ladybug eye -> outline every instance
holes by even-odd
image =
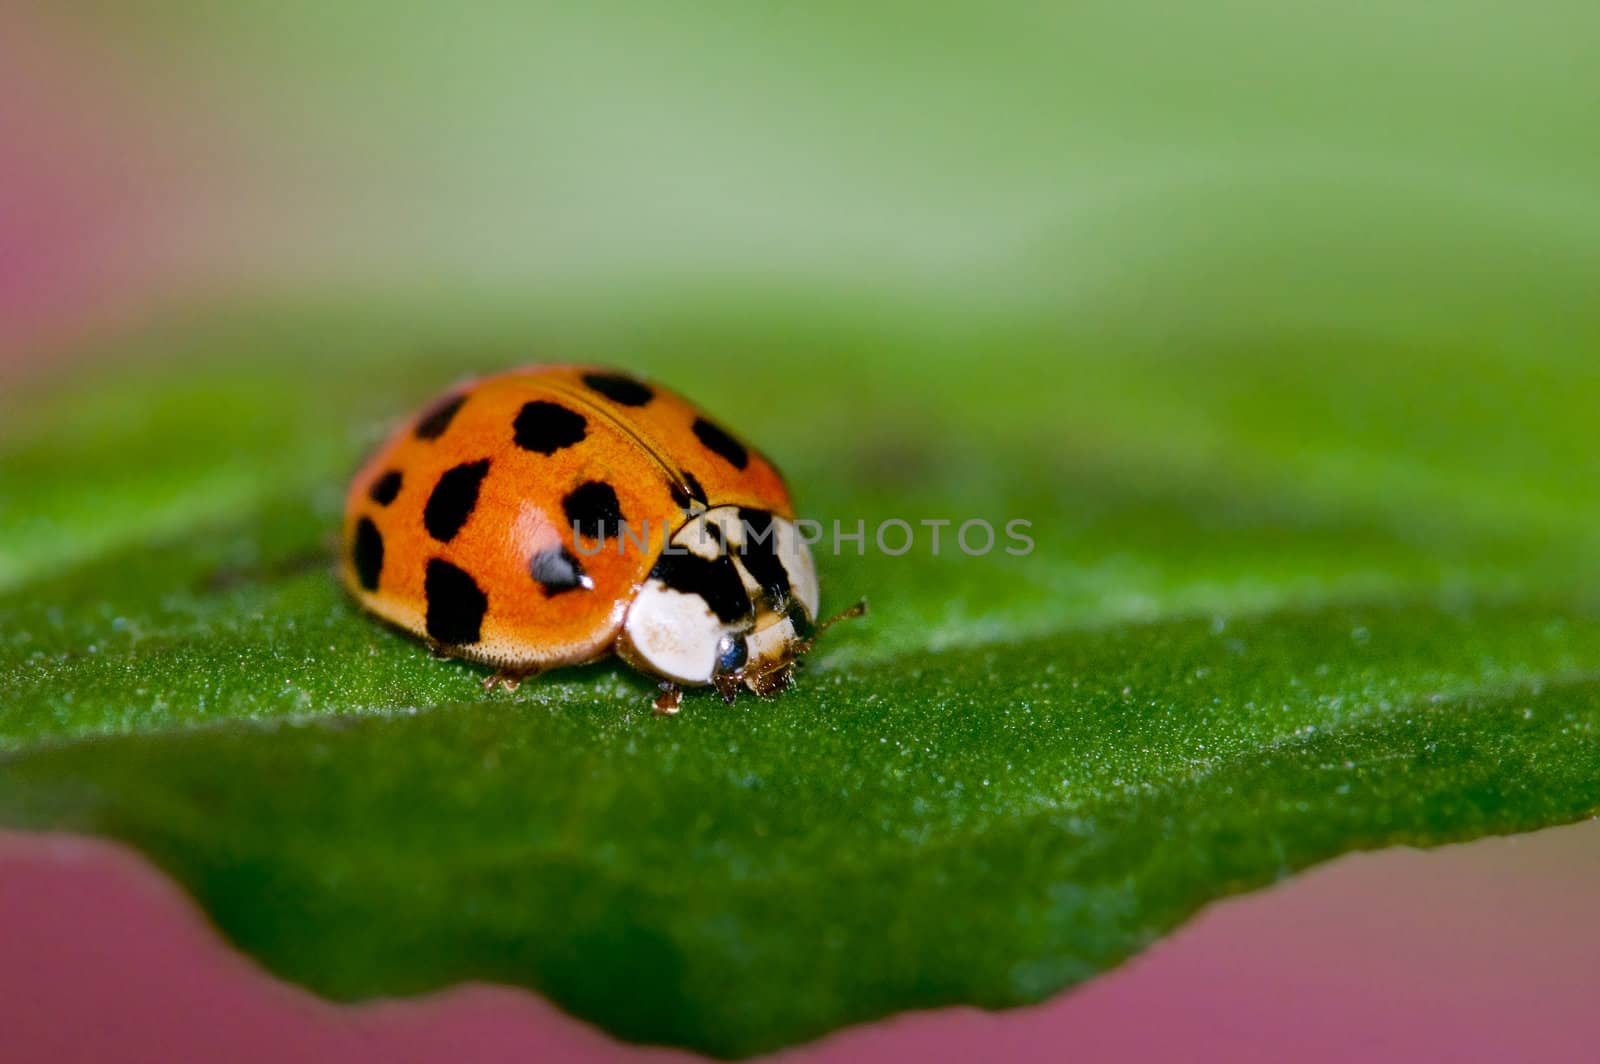
[[[786,612],[796,637],[803,640],[810,635],[813,627],[811,620],[804,607],[797,601],[791,601]]]
[[[719,643],[718,648],[716,671],[720,673],[733,673],[744,667],[748,660],[748,644],[742,635],[725,635]]]

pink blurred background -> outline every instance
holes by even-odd
[[[1600,1033],[1595,997],[1600,971],[1600,823],[1422,853],[1399,851],[1349,857],[1255,896],[1224,902],[1125,967],[1040,1007],[995,1016],[966,1010],[901,1017],[782,1054],[795,1061],[839,1061],[874,1056],[922,1059],[1489,1060],[1595,1060]],[[237,293],[308,281],[382,251],[350,251],[327,237],[314,253],[301,240],[349,207],[317,156],[279,156],[240,129],[235,100],[194,96],[184,84],[65,19],[0,8],[0,97],[14,104],[0,108],[0,387],[59,366],[94,343],[174,309]],[[420,1001],[338,1009],[272,979],[224,946],[180,892],[134,855],[103,842],[0,834],[0,1058],[9,1061],[333,1060],[368,1061],[685,1058],[684,1054],[622,1046],[522,992],[468,987]]]
[[[1214,905],[1188,926],[1123,967],[1043,1005],[995,1015],[964,1008],[908,1015],[845,1031],[776,1056],[794,1064],[830,1064],[863,1059],[1062,1061],[1591,1061],[1600,1037],[1595,998],[1600,942],[1594,911],[1600,872],[1600,822],[1430,851],[1352,855],[1259,894]],[[205,1060],[370,1062],[695,1059],[687,1053],[622,1045],[522,991],[473,985],[413,1001],[338,1008],[275,980],[224,946],[180,891],[135,855],[110,844],[61,836],[31,837],[0,833],[0,1045],[7,1060],[76,1062]]]

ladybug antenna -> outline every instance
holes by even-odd
[[[867,600],[863,598],[851,606],[835,614],[816,626],[809,638],[799,645],[797,653],[802,654],[808,653],[824,632],[838,622],[863,617],[868,611]]]

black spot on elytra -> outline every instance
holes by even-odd
[[[693,502],[705,506],[709,505],[704,489],[698,480],[692,473],[685,471],[681,473],[681,481],[674,480],[668,484],[675,505],[684,510],[690,509]]]
[[[577,534],[593,539],[602,540],[608,536],[620,536],[623,517],[618,498],[613,488],[604,482],[590,481],[569,492],[563,500],[563,508],[569,524]]]
[[[373,502],[383,506],[391,504],[397,496],[403,484],[402,473],[394,469],[386,472],[374,482],[369,490],[369,496]]]
[[[784,603],[790,594],[791,586],[788,572],[777,554],[777,535],[771,512],[752,509],[740,509],[739,515],[745,530],[745,541],[741,561],[775,606]]]
[[[708,501],[704,488],[699,481],[692,473],[684,471],[682,475],[688,487],[693,498],[703,503]]]
[[[489,469],[490,461],[485,460],[459,465],[445,472],[439,479],[429,497],[423,513],[424,525],[431,536],[441,542],[448,542],[459,532],[476,507],[481,484]]]
[[[593,390],[619,404],[632,407],[644,406],[654,398],[653,390],[637,380],[620,374],[594,373],[583,375],[583,382]]]
[[[362,517],[358,523],[352,548],[352,561],[361,587],[369,591],[377,590],[384,559],[384,542],[381,534],[370,518]]]
[[[702,417],[696,419],[693,425],[693,432],[707,448],[741,471],[748,465],[748,452],[746,447],[713,422]]]
[[[701,597],[721,621],[730,624],[753,616],[754,609],[731,558],[725,555],[708,560],[691,553],[662,553],[650,575],[672,590]]]
[[[530,571],[534,580],[539,583],[546,596],[553,596],[571,590],[593,587],[579,561],[566,548],[557,546],[549,548],[534,555],[530,562]]]
[[[470,575],[461,569],[441,559],[431,559],[427,564],[424,589],[426,601],[426,630],[429,636],[441,643],[455,645],[475,643],[480,639],[482,622],[487,610],[487,598]]]
[[[413,432],[418,439],[433,440],[443,435],[466,400],[466,395],[456,395],[441,401],[420,419]]]
[[[514,420],[515,443],[523,449],[549,456],[565,447],[581,442],[585,438],[587,421],[583,416],[559,404],[541,400],[525,403]]]

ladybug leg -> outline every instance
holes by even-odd
[[[732,704],[736,701],[737,692],[741,682],[741,674],[732,673],[714,675],[712,682],[713,685],[726,704]]]
[[[486,692],[490,692],[499,686],[509,692],[515,692],[519,687],[522,681],[536,675],[538,670],[515,670],[507,668],[501,668],[484,678],[481,683],[482,689]]]
[[[755,690],[758,696],[762,698],[771,698],[790,688],[794,683],[793,672],[791,665],[784,666],[762,674],[758,677]]]
[[[659,685],[659,694],[654,702],[654,710],[657,715],[675,715],[679,710],[682,698],[682,689],[675,683],[663,680]]]

